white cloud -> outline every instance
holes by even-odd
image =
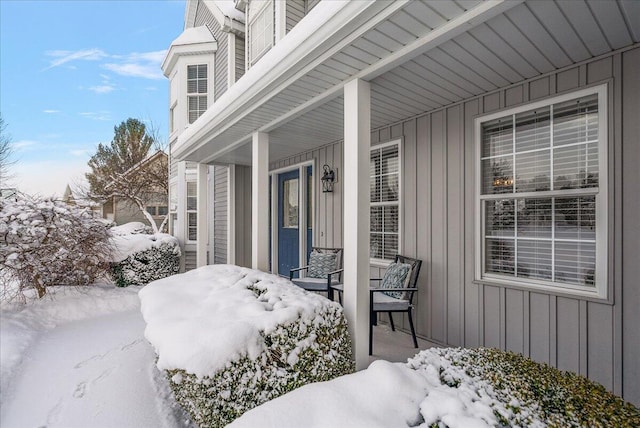
[[[115,88],[115,87],[111,85],[105,84],[106,85],[101,85],[89,87],[88,90],[92,91],[98,94],[105,94],[111,92],[116,89]]]
[[[45,109],[44,111],[43,109],[43,113],[49,114],[53,114],[60,113],[60,110],[49,109]]]
[[[130,62],[121,64],[109,63],[103,65],[103,67],[117,74],[130,77],[138,77],[157,80],[165,78],[164,77],[160,69],[160,64],[145,63],[147,64],[133,63]]]
[[[107,121],[111,120],[111,117],[109,112],[105,111],[102,111],[98,112],[82,112],[78,113],[79,115],[89,119],[97,120],[102,121]]]
[[[47,56],[54,57],[50,62],[50,66],[44,69],[45,70],[50,69],[67,63],[72,61],[81,60],[88,60],[93,61],[100,60],[108,56],[103,50],[93,48],[95,49],[87,49],[75,51],[59,50],[49,51],[45,53]]]
[[[35,141],[31,140],[22,140],[11,143],[11,147],[16,151],[24,151],[34,147],[35,146],[39,145],[39,143]]]
[[[155,87],[145,87],[145,90],[148,91],[156,91],[159,89]]]

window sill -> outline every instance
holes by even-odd
[[[393,260],[375,259],[370,259],[370,266],[380,268],[388,268],[388,267],[392,262],[393,264]]]
[[[535,293],[587,301],[610,305],[614,305],[614,300],[609,291],[610,297],[600,297],[595,291],[592,293],[564,288],[520,283],[512,281],[495,279],[476,279],[472,280],[472,284],[507,288]]]

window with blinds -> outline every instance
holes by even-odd
[[[250,60],[252,65],[266,52],[272,47],[274,35],[274,12],[272,0],[256,1],[252,6],[257,11],[252,18],[249,28],[250,38]]]
[[[207,71],[207,64],[201,64],[197,65],[191,65],[187,66],[187,81],[188,121],[190,125],[205,112],[207,108],[207,96],[208,92]]]
[[[186,196],[187,202],[186,206],[187,226],[187,239],[190,241],[197,241],[197,182],[191,181],[187,183],[187,192]]]
[[[581,92],[580,96],[565,96],[534,108],[521,109],[496,117],[478,119],[480,166],[479,201],[481,224],[479,271],[482,278],[505,279],[543,286],[563,287],[603,296],[604,282],[606,267],[606,190],[603,184],[606,173],[606,139],[604,115],[605,89],[602,87]]]
[[[400,187],[400,170],[399,141],[372,148],[370,158],[370,188],[371,192],[370,225],[370,255],[371,259],[393,260],[399,249]]]

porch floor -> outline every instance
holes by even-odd
[[[373,354],[369,358],[369,363],[378,360],[385,360],[393,362],[405,362],[422,350],[440,345],[418,338],[419,349],[413,348],[413,342],[410,334],[397,330],[393,332],[388,324],[378,323],[373,330],[374,339],[373,340]]]

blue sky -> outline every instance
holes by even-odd
[[[168,99],[168,84],[159,67],[169,44],[182,32],[185,0],[102,1],[0,0],[0,111],[12,140],[17,162],[13,168],[13,184],[26,193],[61,196],[67,183],[78,182],[88,170],[87,161],[99,143],[109,143],[113,137],[113,127],[130,117],[136,117],[154,126],[164,139],[167,135]]]

